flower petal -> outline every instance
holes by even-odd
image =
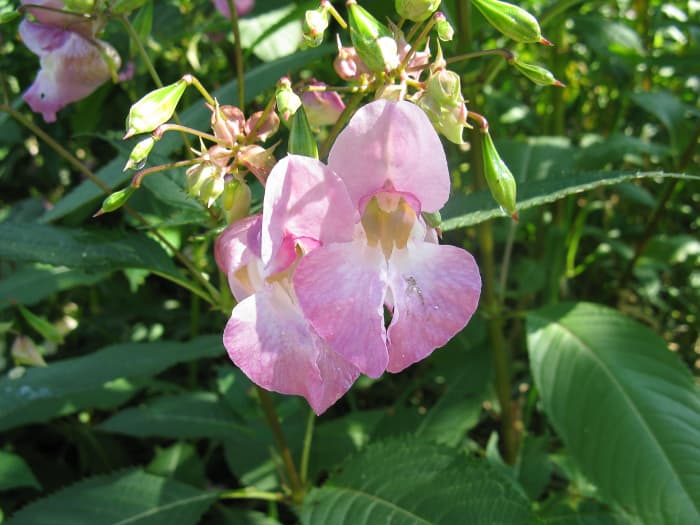
[[[61,0],[21,0],[21,4],[26,7],[26,12],[29,13],[41,24],[80,33],[86,37],[92,37],[96,29],[100,22],[96,17],[88,17],[71,11],[61,12],[61,10],[66,9],[65,3]]]
[[[238,16],[244,16],[253,9],[256,0],[234,0],[234,4],[236,8],[236,12]],[[230,18],[230,10],[228,0],[213,0],[214,5],[217,10],[226,18]]]
[[[439,138],[428,118],[420,108],[406,101],[396,102],[377,100],[359,109],[338,137],[329,155],[328,166],[343,179],[356,206],[361,210],[369,198],[381,189],[392,189],[398,192],[412,194],[421,205],[421,211],[436,212],[445,204],[449,196],[450,179],[445,154]]]
[[[389,261],[389,281],[394,303],[393,318],[388,330],[389,361],[387,371],[397,372],[426,357],[435,349],[442,346],[466,325],[477,307],[481,288],[481,280],[478,268],[472,256],[465,250],[453,246],[419,242],[393,252]]]
[[[264,288],[240,303],[234,308],[224,333],[224,344],[232,361],[254,382],[264,388],[285,394],[300,395],[305,397],[315,412],[319,415],[339,399],[352,385],[359,375],[359,371],[332,351],[313,330],[279,283]]]
[[[250,295],[256,292],[262,282],[262,278],[253,279],[252,271],[240,272],[255,261],[260,259],[260,241],[262,218],[259,214],[236,221],[225,229],[218,237],[215,244],[215,259],[220,270],[227,275],[230,287],[236,300],[241,301]]]
[[[300,306],[307,318],[321,337],[326,340],[333,350],[349,361],[370,377],[379,377],[386,368],[388,358],[387,354],[383,304],[386,287],[386,261],[380,248],[369,247],[362,239],[348,243],[338,243],[320,247],[301,259],[294,274],[294,284]]]
[[[308,250],[315,248],[319,243],[344,242],[351,240],[355,222],[359,219],[342,182],[333,172],[316,159],[297,155],[289,155],[277,163],[268,177],[263,206],[262,257],[268,277],[284,270],[297,259],[296,247],[298,243]]]

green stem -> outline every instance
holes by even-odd
[[[313,436],[316,416],[313,410],[309,410],[303,443],[302,454],[300,464],[300,477],[302,485],[306,485],[308,478],[308,471],[311,447]]]
[[[212,96],[195,76],[190,74],[186,74],[181,78],[189,85],[193,85],[211,106],[216,106],[216,101],[213,96]]]
[[[249,488],[243,488],[235,490],[223,492],[218,495],[218,499],[254,499],[270,501],[284,501],[284,494],[280,493],[270,492]]]
[[[288,477],[293,500],[298,503],[302,501],[305,495],[305,491],[296,468],[293,461],[291,451],[288,445],[282,428],[277,415],[271,395],[267,390],[256,386],[256,388],[267,422],[272,432],[286,472]]]
[[[243,51],[242,50],[238,17],[234,2],[233,0],[227,0],[230,11],[230,18],[232,30],[234,38],[234,45],[236,62],[235,66],[236,70],[238,88],[239,108],[243,109],[245,105],[245,88]]]
[[[170,169],[189,166],[199,162],[202,160],[197,158],[198,159],[191,159],[173,162],[144,169],[136,173],[132,179],[131,186],[138,189],[141,185],[143,179],[147,176],[152,174]]]
[[[328,154],[333,143],[340,132],[358,107],[364,96],[364,92],[359,92],[352,98],[350,100],[330,132],[326,140],[319,151],[319,158],[324,159]]]
[[[463,54],[451,57],[445,60],[446,64],[450,64],[475,58],[485,56],[502,56],[507,61],[513,60],[515,58],[515,54],[510,50],[503,48],[497,48],[493,49],[483,50]]]
[[[190,134],[210,141],[225,147],[229,147],[231,145],[225,141],[219,139],[214,135],[191,128],[177,124],[162,124],[152,133],[157,136],[159,140],[166,131],[177,131]]]

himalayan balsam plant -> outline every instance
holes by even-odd
[[[645,90],[633,95],[585,79],[608,63],[595,54],[635,41],[646,57],[660,40],[643,36],[653,28],[648,4],[618,6],[640,23],[631,27],[593,2],[516,5],[498,0],[435,0],[280,2],[245,0],[23,0],[17,9],[0,4],[7,51],[39,65],[34,79],[17,65],[0,73],[4,96],[0,134],[23,136],[27,169],[11,163],[10,148],[0,148],[8,173],[42,173],[26,195],[0,200],[0,370],[0,429],[8,432],[0,452],[0,523],[20,524],[456,524],[634,523],[684,525],[700,524],[700,395],[678,340],[697,339],[699,243],[689,233],[700,225],[682,204],[676,223],[663,217],[675,197],[697,201],[697,176],[692,174],[700,128],[696,73],[681,86],[650,62],[628,72]],[[605,91],[607,104],[619,104],[615,124],[596,139],[589,125],[603,126],[586,95]],[[669,130],[669,146],[650,143],[658,134],[625,112],[630,103],[645,107]],[[675,3],[661,9],[691,35],[700,29]],[[650,219],[614,210],[626,197],[654,208]],[[634,150],[635,160],[599,149],[613,141]],[[684,93],[652,96],[654,78]],[[660,283],[676,282],[669,297],[659,295]],[[678,285],[681,264],[696,268]],[[550,136],[522,139],[545,125]],[[668,304],[682,295],[688,313]],[[119,152],[111,160],[104,144]]]

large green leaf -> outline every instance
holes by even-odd
[[[305,500],[301,514],[303,525],[329,524],[370,525],[387,522],[396,525],[436,524],[505,525],[532,524],[529,501],[506,479],[486,461],[469,458],[455,449],[429,443],[417,438],[392,440],[372,445],[346,462],[338,473],[332,476],[321,489],[312,490]]]
[[[22,457],[8,452],[0,451],[0,491],[18,487],[33,487],[37,489],[41,489],[41,486],[35,477],[31,470]]]
[[[15,514],[5,525],[194,525],[217,497],[216,492],[199,490],[191,486],[135,470],[91,478],[75,484],[29,505]]]
[[[282,75],[298,70],[312,60],[334,52],[334,46],[322,46],[315,49],[295,53],[272,62],[265,63],[251,70],[245,75],[246,102],[250,102],[263,91],[272,87]],[[104,197],[104,193],[93,182],[86,180],[60,200],[55,206],[41,217],[41,223],[54,221]],[[129,153],[123,153],[114,159],[96,173],[97,177],[113,190],[125,184],[134,174],[122,171]],[[198,101],[180,114],[183,124],[196,129],[208,130],[210,112],[202,102]],[[182,146],[182,139],[179,133],[167,133],[154,149],[154,153],[165,157],[170,155]],[[238,82],[234,80],[224,85],[212,94],[223,103],[232,103],[236,98]]]
[[[0,310],[7,308],[13,303],[17,303],[30,306],[55,293],[78,286],[90,286],[103,279],[107,275],[103,273],[87,273],[82,270],[75,270],[64,267],[29,266],[12,274],[0,281]]]
[[[118,392],[123,382],[119,378],[134,378],[154,375],[180,362],[224,355],[220,336],[199,337],[187,343],[166,342],[121,344],[110,346],[85,356],[50,363],[48,367],[28,369],[20,378],[14,379],[7,377],[0,378],[0,431],[30,422],[42,421],[55,416],[98,405],[102,400],[93,394],[104,387]]]
[[[235,416],[219,399],[215,394],[203,392],[196,392],[170,396],[166,396],[150,401],[139,407],[127,409],[118,413],[99,426],[102,430],[134,436],[154,436],[181,439],[192,438],[226,438],[241,432],[253,433],[233,420]]]
[[[607,307],[585,303],[553,305],[528,314],[527,322],[529,351],[534,379],[541,393],[544,408],[571,455],[589,479],[597,485],[602,495],[633,512],[650,525],[692,525],[700,523],[700,395],[689,372],[674,355],[667,350],[664,341],[647,328]]]
[[[648,178],[679,178],[691,180],[700,180],[699,176],[683,174],[656,172],[587,172],[530,182],[519,186],[517,207],[519,211],[544,204],[553,202],[566,196],[599,187],[616,184],[627,181]],[[487,190],[466,195],[462,194],[453,195],[442,212],[443,219],[442,230],[447,231],[474,225],[492,218],[505,216]]]

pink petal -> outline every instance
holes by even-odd
[[[264,199],[263,210],[262,258],[266,266],[266,271],[268,276],[284,270],[297,258],[296,247],[298,243],[309,251],[321,243],[349,241],[352,237],[354,226],[358,219],[357,214],[348,196],[343,183],[336,175],[318,160],[297,155],[289,155],[277,163],[268,177]]]
[[[260,258],[260,241],[262,218],[259,214],[237,221],[226,228],[218,237],[215,244],[215,259],[220,270],[227,275],[230,287],[236,300],[241,301],[258,290],[257,281],[262,279],[251,279],[251,272],[240,272]]]
[[[320,336],[327,341],[331,348],[370,377],[379,377],[386,368],[388,358],[385,340],[384,315],[383,305],[386,288],[386,261],[381,249],[369,247],[362,239],[354,242],[332,244],[318,248],[301,259],[294,274],[294,284],[300,306],[307,318]]]
[[[232,361],[254,382],[264,388],[285,394],[300,395],[305,397],[315,412],[319,415],[339,399],[352,385],[359,375],[359,371],[336,354],[315,334],[296,305],[291,300],[281,284],[273,284],[241,302],[234,308],[224,333],[224,344]]]
[[[256,0],[234,0],[233,3],[236,8],[236,12],[238,16],[244,16],[253,9]],[[214,5],[217,10],[221,14],[226,18],[230,18],[230,10],[228,0],[213,0]]]
[[[36,50],[40,57],[41,68],[34,82],[23,96],[33,111],[41,112],[47,122],[55,121],[57,111],[69,103],[79,100],[87,96],[103,83],[111,77],[110,68],[102,54],[108,55],[112,60],[116,70],[121,63],[118,54],[111,46],[101,41],[90,42],[76,33],[70,32],[58,32],[53,28],[23,21],[20,27],[20,33],[30,49]]]
[[[449,196],[450,180],[445,154],[439,138],[428,118],[420,108],[406,101],[392,102],[381,99],[366,105],[357,111],[346,128],[340,133],[329,155],[329,167],[343,179],[354,203],[360,210],[373,194],[382,189],[392,189],[398,192],[412,194],[422,207],[421,211],[434,212],[442,208]]]
[[[389,361],[387,371],[397,372],[426,357],[435,349],[442,346],[466,325],[477,307],[481,288],[481,280],[478,268],[472,256],[467,251],[453,246],[419,242],[393,252],[389,261],[389,281],[394,303],[393,318],[388,330]]]
[[[53,26],[58,29],[64,29],[79,33],[86,37],[93,37],[96,26],[101,23],[95,18],[90,18],[85,16],[67,13],[62,13],[55,10],[63,10],[66,6],[62,0],[21,0],[22,6],[33,6],[27,8],[26,11],[31,14],[38,23],[49,26]]]

